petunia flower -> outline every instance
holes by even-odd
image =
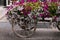
[[[24,0],[19,1],[22,3],[24,3]]]

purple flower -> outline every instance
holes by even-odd
[[[31,0],[27,0],[27,2],[31,2]]]
[[[23,2],[19,2],[19,6],[20,4],[23,5]]]
[[[19,2],[16,2],[15,5],[19,5]]]
[[[10,7],[11,6],[7,6],[7,11]]]
[[[44,8],[47,9],[48,9],[48,5],[45,1],[44,3]]]
[[[48,0],[44,0],[44,3],[48,2],[46,1]]]
[[[27,15],[31,12],[28,12],[24,11],[23,14],[25,15]]]
[[[43,14],[39,14],[40,17],[43,17],[45,15]]]
[[[39,0],[27,0],[27,2],[37,2]]]
[[[44,17],[50,17],[50,13],[46,12],[44,13]]]
[[[51,0],[51,2],[57,2],[59,0]]]
[[[48,12],[48,7],[47,6],[43,8],[44,13],[45,12]]]
[[[9,10],[13,8],[12,4],[11,6],[7,6],[7,10]]]
[[[39,0],[32,0],[32,2],[37,2]]]

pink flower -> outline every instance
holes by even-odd
[[[19,1],[22,3],[24,3],[24,0]]]

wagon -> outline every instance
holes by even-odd
[[[40,2],[36,2],[34,3],[34,2],[27,2],[27,3],[23,3],[23,4],[17,3],[17,5],[13,5],[7,8],[9,8],[7,14],[6,14],[7,15],[7,18],[12,26],[12,30],[14,32],[14,34],[16,34],[18,37],[23,37],[24,38],[24,37],[30,37],[32,34],[34,34],[36,30],[38,22],[49,22],[51,26],[54,26],[55,25],[60,30],[60,14],[58,13],[58,10],[60,10],[59,7],[53,6],[56,7],[57,9],[55,9],[50,11],[50,10],[48,11],[46,10],[44,11],[44,8],[43,5],[40,5]],[[50,13],[53,13],[51,11],[54,11],[54,12],[53,12],[54,13],[55,12],[56,14],[53,14],[53,16]],[[56,10],[54,11],[54,10]],[[56,12],[55,11],[56,11]],[[50,13],[49,13],[50,12]],[[58,14],[57,13],[58,13]]]

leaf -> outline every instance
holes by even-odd
[[[56,3],[52,2],[51,4],[52,5],[48,7],[48,11],[50,12],[51,16],[57,15],[56,14],[57,7]]]

